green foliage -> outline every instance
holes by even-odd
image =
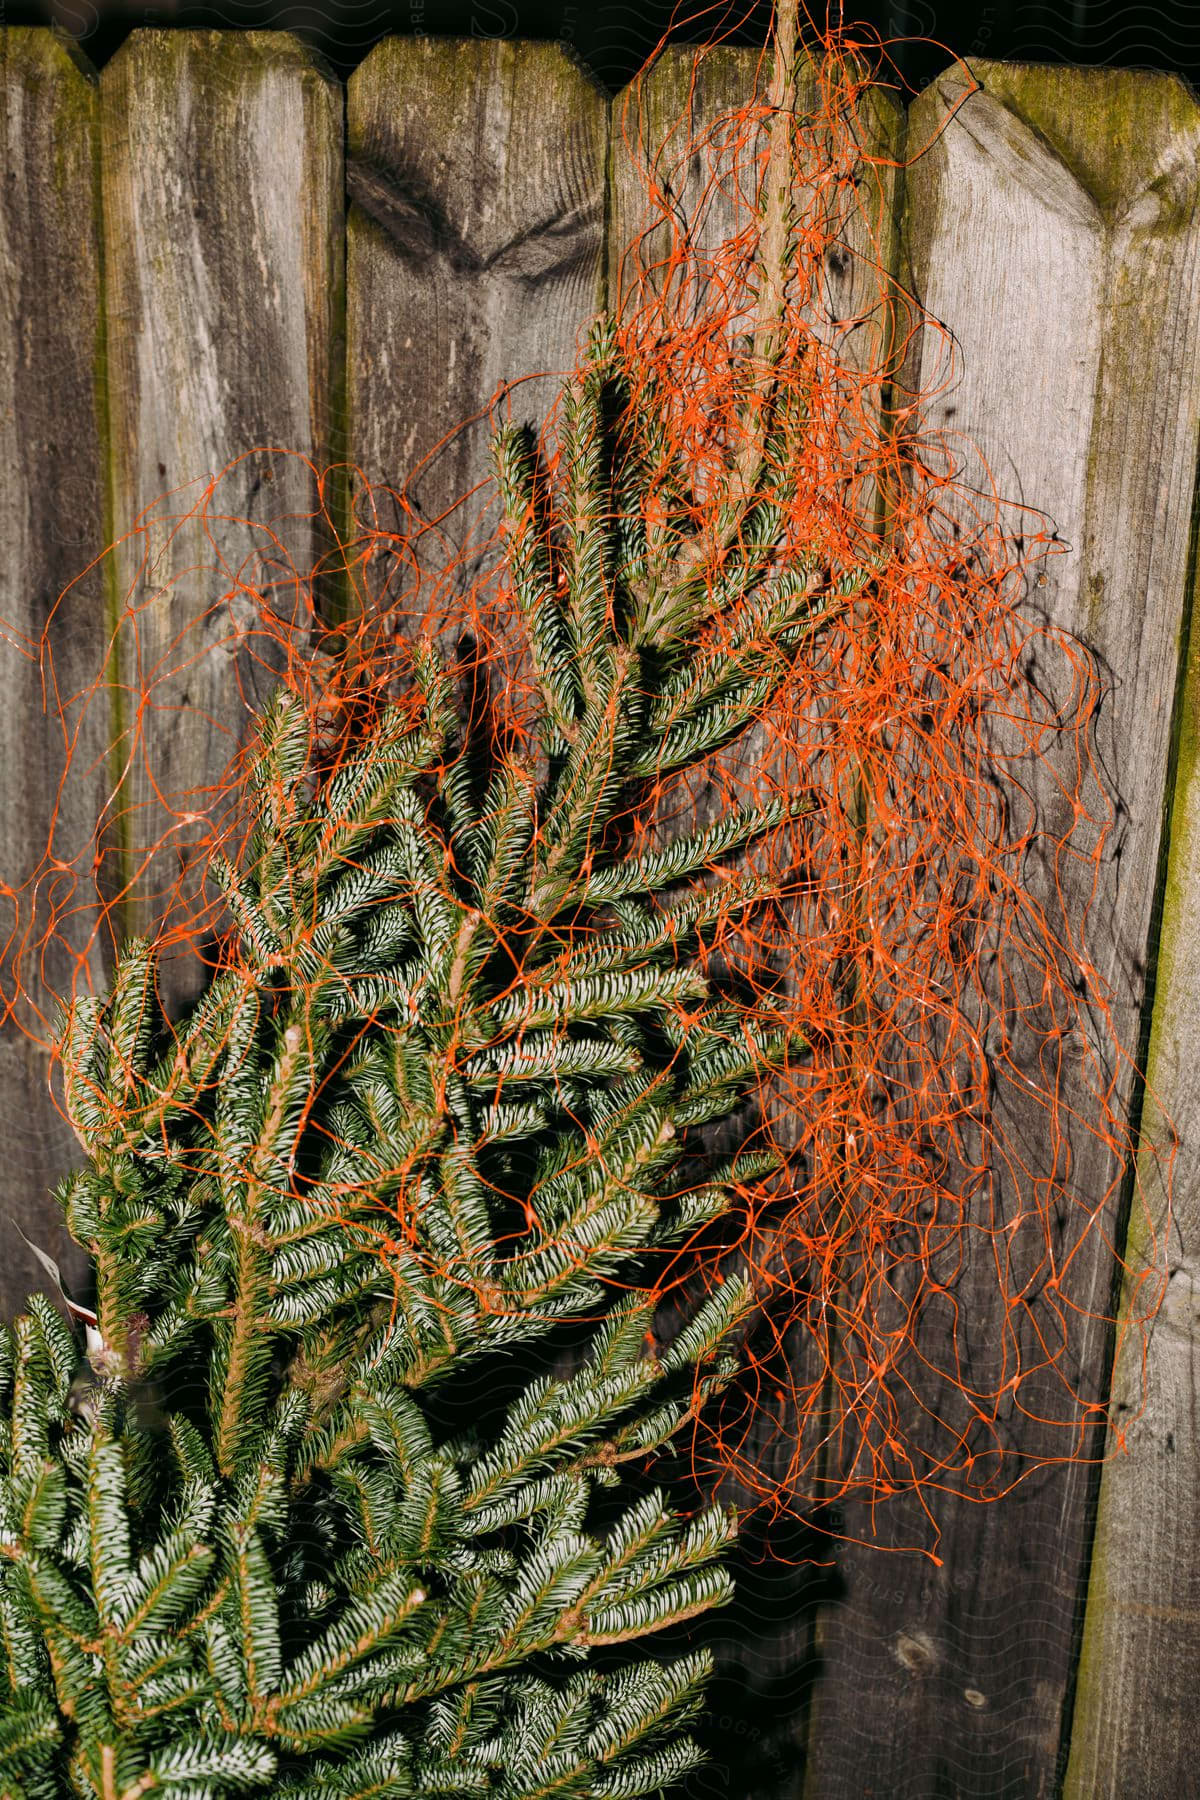
[[[156,1010],[154,946],[129,944],[107,1001],[80,1000],[63,1026],[68,1105],[91,1160],[58,1190],[72,1233],[93,1255],[99,1302],[87,1363],[52,1306],[38,1299],[0,1346],[0,1792],[42,1797],[377,1796],[630,1796],[661,1792],[697,1760],[683,1726],[699,1704],[707,1658],[607,1654],[721,1602],[733,1520],[715,1508],[685,1521],[633,1474],[732,1373],[730,1340],[749,1298],[734,1280],[718,1288],[660,1356],[649,1349],[653,1302],[637,1285],[647,1252],[676,1242],[727,1204],[727,1183],[681,1184],[688,1128],[740,1106],[753,1070],[793,1047],[738,1021],[702,979],[692,954],[705,923],[759,902],[765,889],[728,872],[718,890],[696,876],[780,821],[783,809],[747,810],[654,853],[630,854],[617,820],[632,785],[661,763],[677,767],[746,726],[786,662],[761,655],[764,639],[790,649],[831,600],[773,576],[760,506],[712,604],[750,608],[722,666],[697,645],[699,593],[639,523],[638,447],[654,435],[622,396],[611,335],[603,330],[567,403],[565,477],[555,492],[527,435],[505,431],[496,446],[512,581],[545,695],[542,743],[525,754],[494,739],[482,754],[454,713],[450,678],[429,649],[416,656],[413,704],[385,707],[331,774],[316,767],[303,706],[282,691],[266,713],[251,787],[259,817],[242,863],[216,866],[235,929],[226,963],[184,1024],[170,1030]],[[546,1370],[488,1409],[518,1347],[542,1343]],[[549,1359],[564,1323],[584,1346],[568,1367]]]

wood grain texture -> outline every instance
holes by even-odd
[[[352,75],[348,88],[347,395],[350,455],[368,481],[401,488],[422,463],[409,492],[421,519],[433,520],[490,474],[490,440],[486,416],[459,432],[456,427],[484,412],[503,383],[512,382],[511,415],[540,426],[574,357],[581,328],[603,302],[603,236],[607,109],[603,96],[554,44],[477,39],[392,39],[382,41]],[[444,544],[460,551],[479,500],[446,521]],[[386,495],[361,514],[391,530],[403,522]],[[422,566],[444,554],[435,544]],[[381,558],[377,578],[389,578]]]
[[[718,1674],[705,1720],[706,1748],[730,1791],[775,1800],[796,1794],[802,1781],[813,1658],[814,1606],[824,1586],[824,1573],[807,1559],[827,1556],[827,1543],[787,1520],[771,1522],[759,1512],[744,1529],[735,1564],[736,1599],[712,1627]],[[745,105],[766,86],[771,71],[754,50],[721,47],[697,58],[687,47],[670,46],[640,85],[614,98],[609,253],[609,294],[626,299],[641,267],[650,273],[671,248],[666,227],[657,227],[643,240],[636,263],[627,249],[648,223],[647,201],[650,180],[663,190],[700,254],[708,254],[746,225],[746,213],[735,211],[728,181],[712,184],[709,157],[720,158],[720,129],[711,150],[687,153],[722,116]],[[895,169],[867,170],[856,209],[848,209],[842,232],[829,243],[806,318],[815,335],[859,371],[878,369],[888,347],[887,273],[895,273],[898,244],[898,187]],[[899,161],[904,114],[892,97],[872,90],[861,108],[861,138],[871,153]],[[773,1409],[761,1439],[747,1441],[744,1452],[765,1478],[785,1485],[796,1420]],[[754,728],[721,755],[722,766],[745,774],[767,763],[769,735]],[[803,113],[817,102],[816,72],[805,62],[797,72],[797,108]],[[796,1385],[819,1379],[819,1370],[802,1368],[798,1360],[812,1354],[804,1333],[794,1332],[791,1352]],[[721,811],[727,790],[717,781],[699,797],[697,823],[707,823]],[[722,1149],[734,1149],[743,1126],[711,1136]],[[752,1507],[756,1496],[724,1486],[720,1497]]]
[[[699,250],[709,253],[735,231],[735,208],[727,186],[711,185],[705,157],[687,152],[723,115],[753,100],[756,84],[764,91],[769,71],[754,50],[722,46],[699,55],[687,46],[669,45],[662,51],[645,77],[614,97],[607,256],[609,294],[614,305],[625,301],[638,274],[631,248],[660,211],[650,203],[650,182],[674,203],[678,220],[687,222]],[[639,261],[649,270],[670,248],[668,231],[659,225],[644,238]],[[800,78],[806,97],[812,83]]]
[[[1157,1796],[1186,1793],[1194,1783],[1195,1679],[1200,1663],[1200,1252],[1200,985],[1196,973],[1196,947],[1200,940],[1200,635],[1197,629],[1193,569],[1192,616],[1170,824],[1169,852],[1146,1074],[1152,1097],[1143,1116],[1142,1203],[1130,1220],[1129,1251],[1135,1267],[1151,1262],[1154,1244],[1168,1231],[1169,1277],[1164,1302],[1154,1322],[1143,1382],[1140,1339],[1134,1334],[1121,1345],[1115,1362],[1107,1449],[1112,1460],[1103,1469],[1064,1794],[1067,1800],[1157,1800]],[[1195,376],[1177,390],[1186,417],[1196,416]],[[1179,1142],[1171,1195],[1164,1174],[1173,1128]]]
[[[339,434],[332,414],[342,279],[343,183],[341,89],[307,49],[286,33],[137,30],[106,66],[101,80],[109,405],[111,414],[113,523],[116,534],[128,533],[158,497],[182,489],[155,509],[144,541],[134,538],[118,557],[119,594],[136,603],[140,676],[134,673],[134,633],[125,632],[123,678],[131,686],[154,680],[153,710],[145,718],[146,752],[131,776],[132,842],[154,842],[172,819],[153,799],[145,761],[166,794],[181,794],[219,779],[279,666],[269,644],[249,638],[254,605],[231,586],[247,555],[269,541],[236,520],[271,526],[297,571],[308,572],[323,543],[308,517],[316,503],[312,479],[298,458],[254,452],[262,445],[303,453],[323,467]],[[154,894],[180,872],[173,847],[140,873],[125,928],[144,929],[155,912]],[[232,458],[246,457],[215,494],[211,537],[194,520],[171,537],[172,521],[198,504],[206,484]],[[167,998],[174,1008],[198,991],[206,971],[191,957],[168,971]],[[302,620],[307,598],[282,585],[274,601],[277,613]],[[127,729],[138,696],[125,700]],[[154,566],[137,574],[145,554]]]
[[[96,375],[101,335],[96,89],[94,79],[48,29],[0,28],[0,468],[0,759],[4,792],[0,810],[0,951],[4,999],[13,997],[13,925],[23,932],[31,922],[31,896],[8,897],[30,877],[46,848],[66,761],[63,726],[45,700],[36,644],[53,611],[52,646],[60,693],[66,698],[94,678],[102,660],[106,621],[101,573],[94,568],[57,600],[105,546],[103,420]],[[78,1144],[51,1102],[47,1052],[6,1019],[0,1037],[0,1113],[6,1146],[0,1177],[0,1314],[11,1319],[31,1291],[46,1291],[48,1280],[10,1221],[58,1260],[69,1287],[80,1293],[87,1262],[71,1242],[49,1189],[81,1159]],[[103,763],[86,773],[108,741],[105,719],[95,708],[85,717],[69,712],[69,728],[81,731],[77,769],[59,804],[54,843],[65,860],[82,851],[87,874],[91,835],[106,790]],[[33,1004],[16,1008],[20,1024],[48,1039],[56,997],[70,992],[72,953],[84,953],[96,916],[81,885],[74,894],[75,912],[39,976],[37,953],[22,958],[21,973]],[[85,972],[102,986],[106,978],[99,946],[93,944]],[[45,927],[48,911],[45,888],[32,915],[35,931]]]
[[[1030,603],[1092,648],[1104,687],[1096,749],[1116,814],[1086,936],[1090,954],[1109,989],[1120,1042],[1137,1046],[1159,854],[1166,766],[1180,637],[1200,395],[1200,211],[1196,160],[1200,115],[1180,83],[1162,76],[973,64],[982,87],[907,174],[906,227],[915,293],[956,336],[956,379],[928,408],[928,422],[979,446],[1002,495],[1048,512],[1070,552],[1050,559]],[[840,1599],[823,1612],[806,1794],[816,1800],[926,1800],[935,1795],[1023,1800],[1056,1792],[1094,1505],[1094,1471],[1061,1465],[1029,1477],[1008,1499],[983,1506],[932,1494],[943,1563],[839,1545]],[[1076,1322],[1071,1377],[1086,1396],[1103,1403],[1107,1373],[1107,1334]],[[966,91],[960,77],[936,81],[910,109],[909,148],[926,143]],[[1097,1139],[1074,1144],[1073,1194],[1100,1197],[1119,1172]],[[1114,1264],[1097,1233],[1076,1286],[1083,1303],[1107,1311]],[[1030,1169],[1048,1168],[1055,1151],[1044,1123],[1013,1110],[1005,1121]],[[926,1541],[922,1521],[899,1508],[878,1514],[883,1544]],[[999,1333],[994,1313],[970,1319],[980,1374],[987,1380]],[[1036,1455],[1049,1440],[1033,1420],[1018,1414],[1000,1422],[1020,1451]],[[1067,823],[1051,777],[1038,778],[1038,807],[1051,833]],[[928,382],[939,355],[930,334],[918,345],[915,380]],[[1062,1398],[1047,1381],[1024,1404],[1061,1417]],[[1091,880],[1085,865],[1064,904],[1078,920]],[[869,1537],[872,1520],[848,1506],[843,1529]],[[1145,1792],[1184,1792],[1184,1769]],[[969,1261],[958,1296],[969,1316],[974,1278]],[[1071,1061],[1063,1063],[1064,1098],[1081,1093]],[[1052,879],[1046,859],[1027,870],[1035,890]],[[1018,1210],[1023,1189],[1002,1180],[1003,1204]],[[927,1350],[945,1352],[933,1318]],[[1112,1792],[1135,1792],[1123,1770]]]

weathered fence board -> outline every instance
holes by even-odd
[[[102,476],[101,334],[95,86],[49,30],[0,28],[0,463],[0,622],[0,761],[5,789],[0,812],[0,885],[19,890],[44,852],[66,760],[63,727],[55,716],[53,691],[45,706],[36,643],[61,593],[101,550],[106,542]],[[78,1146],[49,1097],[47,1055],[8,1019],[0,1036],[0,1107],[6,1147],[0,1179],[0,1313],[9,1318],[47,1279],[10,1221],[57,1258],[69,1283],[86,1276],[86,1260],[72,1244],[48,1189],[79,1160]],[[55,670],[63,699],[93,680],[103,660],[105,613],[100,571],[94,570],[61,600],[53,625]],[[104,723],[95,709],[82,720],[71,707],[67,727],[81,731],[77,774],[57,809],[56,845],[64,858],[88,849],[106,787],[104,764],[82,773],[104,751]],[[46,1039],[53,1022],[53,995],[69,989],[71,957],[63,951],[50,957],[40,986],[35,949],[22,970],[42,1018],[27,1005],[17,1009],[20,1022]],[[81,886],[73,902],[81,909],[62,929],[73,951],[84,951],[96,919]],[[14,905],[5,891],[2,910],[3,992],[11,999]],[[100,987],[106,981],[98,947],[92,947],[92,973]],[[36,919],[43,926],[48,912],[43,888]],[[22,929],[31,897],[20,899]]]
[[[1200,1669],[1200,1450],[1197,1402],[1200,1385],[1200,987],[1196,972],[1196,947],[1200,942],[1200,650],[1193,611],[1171,824],[1168,875],[1160,935],[1147,1078],[1151,1096],[1143,1121],[1145,1213],[1135,1210],[1130,1225],[1131,1253],[1146,1252],[1168,1227],[1164,1164],[1172,1122],[1179,1144],[1166,1297],[1154,1324],[1143,1383],[1141,1347],[1135,1334],[1123,1344],[1114,1369],[1108,1447],[1111,1458],[1103,1472],[1065,1787],[1066,1800],[1152,1800],[1178,1792],[1194,1760],[1196,1670]],[[1186,381],[1178,392],[1189,412],[1195,403]]]
[[[967,100],[946,133],[908,171],[907,229],[916,294],[956,334],[962,378],[931,406],[930,423],[964,433],[987,457],[1001,493],[1048,511],[1072,551],[1049,561],[1040,598],[1052,620],[1094,648],[1107,692],[1098,727],[1100,758],[1118,809],[1098,892],[1090,897],[1090,869],[1064,872],[1072,917],[1090,900],[1088,948],[1109,988],[1121,1042],[1138,1042],[1180,630],[1197,424],[1200,276],[1196,154],[1200,115],[1177,82],[1155,76],[973,64],[985,91]],[[1076,1613],[1094,1509],[1092,1473],[1076,1465],[1039,1474],[993,1505],[935,1498],[943,1566],[846,1544],[837,1555],[846,1595],[823,1616],[807,1793],[825,1800],[872,1794],[907,1800],[946,1792],[995,1800],[1053,1792],[1074,1654]],[[965,86],[945,76],[912,106],[908,143],[923,143]],[[1072,1191],[1101,1197],[1117,1171],[1101,1145],[1084,1140],[1075,1148]],[[1106,1335],[1077,1321],[1076,1381],[1104,1400]],[[1089,1265],[1091,1305],[1105,1312],[1114,1269],[1097,1234]],[[1021,1152],[1032,1165],[1055,1154],[1046,1129],[1027,1127]],[[1064,826],[1052,779],[1040,778],[1037,799],[1053,829]],[[920,1526],[882,1512],[886,1541],[921,1541]],[[1041,1440],[1036,1423],[1021,1419],[1021,1448],[1036,1454]],[[871,1520],[848,1507],[847,1532],[869,1537]],[[983,1360],[999,1320],[978,1320]],[[1049,1384],[1035,1396],[1053,1419],[1057,1402]],[[1080,1094],[1072,1066],[1065,1065],[1065,1095]]]
[[[342,91],[301,44],[286,34],[138,30],[102,72],[101,89],[112,496],[115,531],[128,533],[158,496],[183,488],[156,508],[146,540],[133,539],[118,558],[119,591],[138,605],[139,671],[132,671],[133,634],[125,633],[126,682],[157,681],[145,728],[151,772],[167,794],[212,784],[239,745],[246,722],[271,685],[271,658],[264,645],[245,642],[254,604],[241,594],[223,601],[221,588],[268,539],[213,516],[210,541],[193,522],[171,540],[171,521],[200,501],[206,481],[234,457],[265,445],[306,453],[319,466],[327,462],[343,221]],[[306,517],[316,505],[312,478],[296,458],[250,455],[217,489],[213,512],[275,523],[284,551],[305,572],[322,541]],[[139,757],[132,776],[132,841],[143,844],[170,826]],[[128,926],[141,929],[154,912],[154,894],[179,873],[172,849],[140,873]],[[205,970],[192,958],[170,974],[171,1000],[177,1005],[201,985]],[[282,586],[276,611],[301,617],[307,599]],[[147,553],[154,561],[140,581],[136,571]],[[217,552],[227,561],[219,577],[212,569]]]
[[[409,492],[417,520],[434,521],[490,471],[488,407],[500,384],[530,373],[511,396],[512,416],[540,425],[575,354],[578,332],[602,301],[607,106],[601,94],[555,45],[489,39],[385,39],[353,74],[348,87],[347,368],[348,452],[367,480],[401,489],[424,463]],[[453,515],[420,565],[437,567],[445,547],[459,552],[479,512],[480,499]],[[374,508],[362,501],[363,520],[412,533],[385,494]],[[395,577],[379,558],[371,586]]]
[[[752,50],[723,46],[706,52],[697,65],[695,51],[673,44],[663,51],[642,81],[614,97],[608,240],[608,292],[614,306],[627,295],[637,275],[632,257],[625,254],[659,209],[650,205],[650,183],[672,198],[678,218],[686,221],[701,251],[713,249],[734,232],[736,215],[727,184],[712,184],[706,159],[686,152],[724,114],[747,103],[753,96],[760,55]],[[648,270],[668,252],[670,239],[666,228],[658,225],[645,240],[641,260]]]

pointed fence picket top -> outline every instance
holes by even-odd
[[[146,743],[127,786],[127,840],[135,847],[157,840],[173,821],[154,797],[153,780],[182,813],[200,810],[273,683],[274,651],[254,630],[256,600],[237,589],[238,576],[263,578],[256,554],[278,537],[267,603],[303,628],[311,596],[289,580],[289,568],[306,574],[326,542],[310,520],[317,503],[313,478],[298,457],[271,454],[271,446],[305,454],[321,469],[330,459],[343,232],[342,96],[340,87],[300,42],[284,33],[138,30],[119,49],[100,77],[113,528],[117,536],[133,531],[149,508],[149,526],[115,554],[116,604],[137,607],[136,628],[123,631],[123,680],[154,692],[140,710]],[[125,927],[144,930],[180,868],[179,851],[192,829],[184,823],[146,869],[128,856],[136,883]],[[167,971],[168,1003],[177,1008],[203,985],[204,967],[191,956]],[[228,461],[245,457],[215,490],[207,528],[197,519],[174,529]]]
[[[0,811],[0,891],[3,895],[2,993],[11,1000],[16,933],[46,926],[48,892],[18,894],[46,851],[51,830],[63,858],[88,850],[106,790],[107,721],[99,709],[70,708],[66,726],[55,716],[55,694],[44,692],[38,640],[50,623],[59,693],[64,699],[93,682],[105,655],[106,599],[99,569],[79,577],[107,543],[103,478],[103,414],[96,87],[61,39],[43,28],[9,27],[0,30],[0,244],[0,617],[0,763],[5,775]],[[48,1280],[17,1228],[59,1261],[68,1287],[86,1276],[86,1260],[70,1239],[48,1191],[79,1159],[78,1145],[50,1098],[47,1044],[54,1021],[55,998],[70,991],[73,956],[87,952],[82,978],[106,984],[104,948],[92,939],[97,911],[81,881],[72,898],[73,911],[42,971],[33,945],[20,957],[20,973],[32,1004],[21,1004],[0,1028],[0,1110],[6,1142],[0,1186],[0,1312],[9,1317]],[[78,732],[77,773],[60,795],[67,759],[66,732]]]
[[[482,39],[393,38],[382,41],[353,74],[348,85],[347,378],[348,456],[368,483],[407,489],[413,510],[406,515],[386,492],[369,504],[356,477],[350,503],[360,521],[398,532],[394,556],[378,558],[370,574],[372,596],[407,583],[413,536],[422,523],[441,522],[416,553],[422,570],[435,570],[479,531],[486,496],[478,494],[445,518],[446,511],[491,474],[489,406],[504,383],[515,383],[499,414],[540,426],[575,358],[580,330],[602,304],[607,107],[602,94],[557,45]]]
[[[937,80],[910,108],[909,153],[962,101],[952,124],[907,171],[906,228],[914,289],[930,313],[954,332],[959,379],[932,402],[928,421],[979,447],[1002,494],[1048,512],[1070,553],[1049,558],[1033,601],[1093,650],[1106,696],[1097,721],[1099,763],[1117,810],[1096,892],[1087,862],[1059,864],[1069,916],[1089,919],[1087,947],[1108,987],[1120,1043],[1137,1051],[1155,892],[1183,606],[1200,394],[1200,111],[1177,80],[1154,75],[983,64],[971,66],[983,90],[968,98],[961,69]],[[1006,1499],[982,1506],[932,1495],[943,1566],[845,1543],[836,1555],[845,1594],[821,1616],[807,1793],[828,1800],[874,1792],[920,1800],[951,1783],[961,1796],[1032,1796],[1054,1792],[1068,1724],[1077,1621],[1094,1515],[1095,1471],[1071,1463],[1031,1476]],[[1102,1404],[1109,1348],[1105,1330],[1076,1318],[1075,1380]],[[1121,1171],[1100,1142],[1083,1137],[1073,1151],[1072,1192],[1101,1196]],[[1114,1257],[1098,1232],[1087,1246],[1090,1302],[1098,1314],[1109,1309]],[[1011,1119],[1030,1167],[1055,1155],[1043,1122]],[[885,1542],[923,1541],[919,1525],[880,1510]],[[1036,775],[1039,814],[1062,829],[1052,773]],[[1063,1403],[1050,1382],[1023,1403],[1053,1420]],[[1042,1448],[1037,1420],[1007,1421],[1027,1453]],[[979,1319],[975,1338],[985,1360],[1002,1321]],[[865,1511],[846,1508],[847,1536],[870,1535]],[[1062,1066],[1063,1098],[1080,1097],[1070,1054]],[[1035,865],[1031,878],[1048,892],[1056,871]],[[1116,1090],[1128,1105],[1133,1084],[1125,1067]],[[1078,1222],[1066,1219],[1060,1252],[1065,1256]],[[1015,1218],[1022,1194],[1000,1183]],[[956,1298],[970,1308],[970,1271]],[[1119,1205],[1106,1221],[1120,1243]],[[1037,1054],[1035,1032],[1017,1054]]]

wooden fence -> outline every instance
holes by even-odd
[[[1200,1031],[1191,945],[1200,939],[1200,670],[1185,657],[1200,391],[1200,110],[1178,80],[1158,75],[977,64],[981,89],[895,187],[897,271],[958,340],[962,374],[933,415],[979,445],[1008,493],[1050,512],[1067,544],[1041,595],[1054,621],[1090,642],[1110,680],[1100,748],[1119,806],[1092,943],[1126,1042],[1147,1025],[1150,1080],[1182,1134],[1168,1296],[1150,1346],[1148,1407],[1099,1481],[1086,1468],[1053,1469],[992,1506],[937,1500],[944,1564],[839,1543],[834,1578],[813,1586],[787,1570],[750,1569],[738,1640],[727,1645],[715,1710],[726,1757],[693,1787],[760,1800],[999,1800],[1064,1792],[1074,1800],[1154,1800],[1198,1791],[1190,1742],[1190,1689],[1200,1663],[1195,1226],[1200,1205]],[[379,44],[343,89],[288,34],[136,30],[99,77],[51,31],[0,28],[0,618],[35,636],[59,592],[159,494],[258,444],[279,444],[395,481],[509,375],[569,365],[578,331],[612,284],[631,192],[612,105],[553,44],[396,38]],[[10,1028],[0,1039],[0,1207],[78,1272],[46,1191],[76,1156],[46,1093],[46,1061]],[[37,666],[0,639],[0,737],[6,793],[0,821],[0,879],[16,884],[45,835],[62,749],[44,713]],[[228,657],[188,665],[189,730],[156,723],[159,766],[174,784],[205,778],[220,735],[245,717]],[[81,686],[99,669],[129,572],[116,558],[73,587],[60,618],[60,675]],[[948,74],[902,111],[882,103],[875,123],[886,138],[924,143],[961,94]],[[730,49],[708,59],[693,105],[713,115],[748,92],[754,57]],[[429,471],[427,509],[479,478],[483,443],[468,433]],[[4,1230],[0,1297],[10,1314],[45,1278],[17,1233]],[[176,587],[142,623],[149,651],[167,645],[196,602],[181,564]],[[685,90],[684,52],[670,52],[654,72],[650,107],[676,117]],[[101,739],[112,721],[94,723],[95,777],[73,789],[83,838],[106,795]],[[1135,1410],[1142,1372],[1117,1361],[1109,1431]],[[552,392],[545,383],[522,391],[534,416]],[[849,1510],[847,1538],[870,1536],[870,1520]],[[1106,1295],[1113,1269],[1097,1260],[1096,1293]]]

